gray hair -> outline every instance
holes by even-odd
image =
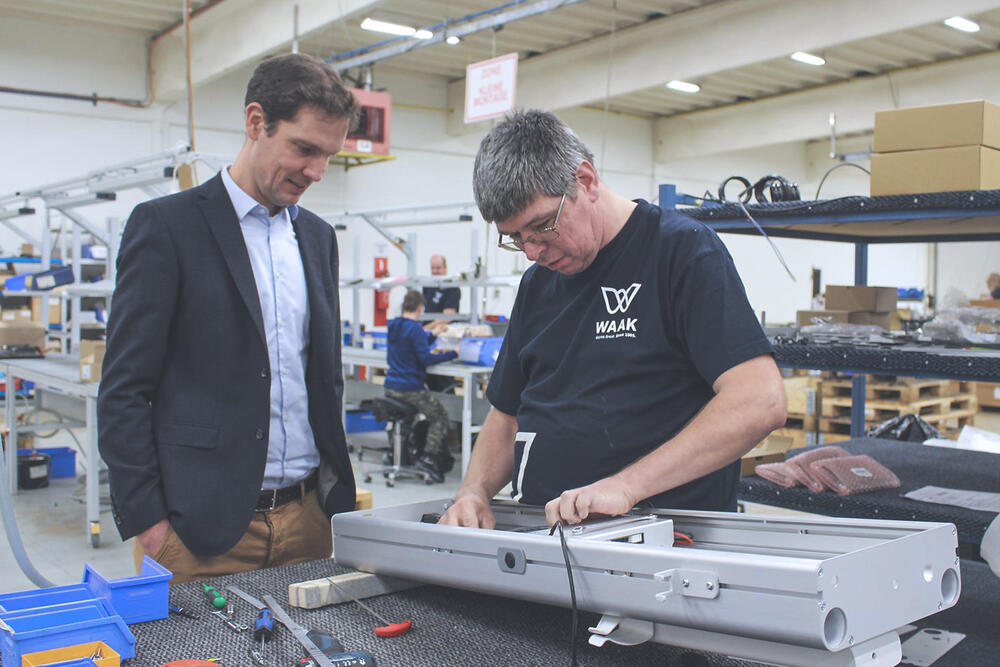
[[[575,200],[575,171],[584,160],[593,163],[593,154],[581,140],[561,121],[553,114],[537,110],[514,111],[493,128],[481,142],[475,161],[473,179],[474,197],[484,219],[490,222],[503,221],[523,211],[539,196],[559,197],[565,194]]]

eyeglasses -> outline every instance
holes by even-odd
[[[505,242],[503,233],[499,233],[498,244],[499,248],[512,252],[523,252],[524,248],[527,243],[538,244],[544,244],[553,240],[558,237],[557,226],[568,194],[563,193],[557,212],[550,225],[546,225],[540,228],[536,228],[533,233],[525,237],[521,237],[520,233],[509,235],[510,241]]]

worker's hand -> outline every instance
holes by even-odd
[[[163,519],[149,528],[145,531],[136,536],[145,554],[152,556],[158,553],[165,543],[168,535],[169,525],[167,519]]]
[[[447,320],[435,320],[429,323],[429,330],[436,335],[439,335],[448,329],[449,323]]]
[[[613,516],[625,514],[631,510],[637,501],[622,480],[616,476],[612,476],[583,487],[567,490],[558,497],[545,504],[546,521],[551,526],[561,520],[571,524],[579,523],[592,514],[597,514]]]
[[[489,499],[482,494],[471,492],[464,493],[460,492],[452,505],[437,523],[445,525],[490,529],[495,528],[495,518],[491,509]]]

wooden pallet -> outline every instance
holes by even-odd
[[[868,376],[866,384],[866,400],[885,401],[895,401],[901,403],[911,403],[934,398],[941,398],[971,391],[970,383],[946,380],[875,376]],[[850,397],[852,392],[852,379],[847,379],[823,380],[821,392],[824,398]]]
[[[865,418],[870,421],[881,422],[899,415],[912,414],[924,418],[928,416],[948,414],[958,411],[969,410],[976,411],[977,401],[974,394],[958,394],[960,395],[926,399],[907,403],[891,401],[870,400],[865,402]],[[851,417],[852,399],[843,397],[827,397],[822,404],[822,416],[828,418]]]

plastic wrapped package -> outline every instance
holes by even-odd
[[[844,457],[850,457],[849,452],[839,447],[831,446],[812,449],[787,459],[785,463],[792,467],[800,482],[814,492],[821,492],[826,488],[822,482],[816,478],[810,468],[812,463],[824,459]]]
[[[780,462],[776,463],[769,463],[757,465],[753,471],[756,475],[785,488],[790,488],[801,484],[800,475],[794,466],[790,466],[787,462]]]
[[[899,488],[900,479],[890,470],[866,454],[851,456],[830,458],[813,461],[809,466],[813,477],[821,481],[826,487],[842,496],[847,496],[889,488]]]

